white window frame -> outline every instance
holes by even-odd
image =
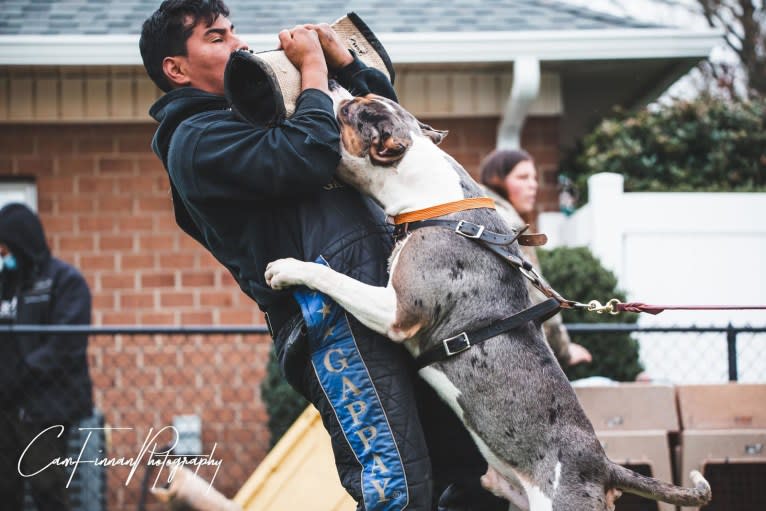
[[[6,180],[0,181],[0,208],[9,203],[14,202],[18,202],[23,203],[36,212],[38,208],[38,200],[36,183],[32,180],[16,179],[12,180]]]

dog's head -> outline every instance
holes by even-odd
[[[415,137],[426,137],[438,145],[446,135],[447,131],[440,131],[420,122],[410,113],[394,101],[369,93],[368,96],[342,99],[336,102],[336,115],[341,128],[341,137],[343,150],[354,158],[368,159],[372,165],[394,167],[405,155],[412,145]]]

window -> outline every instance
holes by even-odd
[[[15,177],[11,178],[7,177],[0,180],[0,207],[12,202],[20,202],[25,204],[30,207],[33,211],[37,211],[37,191],[35,182],[32,178],[27,179]]]

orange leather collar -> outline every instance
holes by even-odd
[[[456,212],[473,209],[484,208],[496,209],[493,199],[486,197],[480,197],[478,198],[470,198],[446,203],[422,209],[396,215],[393,219],[394,224],[398,225],[418,221],[430,219]]]

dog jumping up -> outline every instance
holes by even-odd
[[[695,488],[680,487],[641,475],[608,460],[574,392],[544,338],[538,321],[521,321],[516,327],[472,346],[466,333],[481,330],[531,307],[523,272],[474,241],[477,232],[457,232],[439,225],[429,225],[409,232],[396,246],[390,260],[390,279],[386,287],[375,287],[361,283],[320,264],[286,259],[271,262],[264,276],[273,289],[302,285],[326,294],[367,327],[405,345],[414,357],[435,353],[443,353],[420,370],[420,374],[454,410],[472,436],[491,469],[482,479],[484,486],[518,506],[533,511],[608,511],[623,491],[681,506],[702,506],[711,500],[710,486],[699,472],[691,472]],[[333,90],[337,118],[341,128],[342,160],[337,173],[339,179],[374,198],[390,217],[459,201],[482,198],[483,191],[460,165],[437,146],[446,134],[423,124],[397,103],[375,95],[353,98],[344,89]],[[488,206],[440,215],[442,220],[463,221],[510,240],[518,235]],[[508,245],[512,257],[522,259],[516,241]]]

